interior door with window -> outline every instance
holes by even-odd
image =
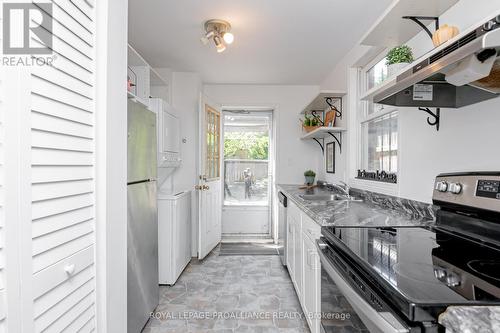
[[[221,239],[221,182],[220,178],[221,134],[221,113],[214,103],[208,104],[206,99],[202,98],[201,104],[199,121],[200,129],[199,169],[200,173],[196,189],[198,193],[198,258],[202,259],[208,255],[212,249],[220,243]]]

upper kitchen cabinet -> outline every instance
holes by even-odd
[[[127,91],[128,97],[133,99],[149,107],[149,97],[157,97],[169,102],[169,85],[156,70],[151,67],[144,59],[132,46],[128,45],[127,85]]]
[[[423,28],[408,19],[402,19],[406,16],[420,17],[439,17],[447,10],[458,2],[458,0],[421,0],[417,1],[411,0],[395,0],[387,9],[375,23],[362,40],[360,44],[371,46],[380,46],[391,47],[403,44],[419,33]],[[426,25],[432,21],[424,21]]]

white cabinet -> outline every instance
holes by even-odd
[[[159,284],[164,284],[173,285],[189,262],[191,258],[191,192],[188,191],[173,195],[165,194],[158,192],[158,230],[159,274]]]
[[[320,287],[321,267],[315,243],[316,239],[320,237],[321,233],[321,227],[299,209],[294,203],[289,201],[287,213],[287,267],[289,272],[304,313],[306,316],[308,324],[312,333],[320,333]]]
[[[288,256],[287,259],[289,272],[296,291],[300,299],[302,282],[301,245],[301,216],[300,211],[296,205],[292,202],[289,202],[287,213],[287,225],[288,230],[287,247]]]
[[[287,228],[287,235],[286,239],[287,239],[286,247],[285,252],[286,250],[286,257],[287,261],[286,263],[289,273],[293,280],[294,270],[294,233],[295,227],[294,227],[292,218],[290,213],[287,213],[287,224],[286,222]],[[291,203],[290,200],[288,204],[290,208]]]
[[[303,230],[301,239],[302,239],[303,274],[303,296],[301,300],[302,306],[312,333],[320,332],[320,288],[321,266],[315,243],[316,239],[319,238],[320,230],[318,225],[307,216],[303,216],[302,225]]]
[[[157,127],[158,139],[157,143],[158,149],[158,167],[179,167],[181,162],[180,153],[180,123],[175,110],[170,104],[159,98],[150,98],[149,108],[157,114]]]

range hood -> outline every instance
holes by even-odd
[[[376,103],[396,106],[411,107],[431,107],[458,108],[500,96],[500,14],[471,28],[423,56],[401,72],[395,79],[391,79],[372,89],[363,99],[372,100]]]

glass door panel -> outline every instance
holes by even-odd
[[[261,112],[248,113],[248,114],[228,112],[224,114],[224,206],[269,206],[270,170],[269,156],[271,120],[271,115],[267,113]]]

